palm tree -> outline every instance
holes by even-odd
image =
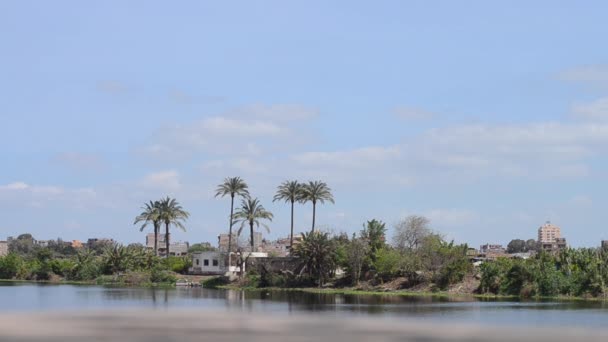
[[[249,198],[248,185],[239,177],[230,177],[224,179],[224,182],[217,187],[215,197],[224,197],[230,194],[231,200],[231,206],[229,224],[229,233],[228,252],[230,256],[232,245],[232,231],[234,211],[234,200],[235,196],[241,196],[245,198]]]
[[[161,222],[160,217],[160,201],[151,201],[145,204],[142,208],[144,211],[135,218],[134,225],[143,222],[142,226],[140,227],[140,231],[143,231],[149,223],[153,223],[154,235],[154,251],[155,255],[158,255],[158,236]]]
[[[302,234],[302,242],[296,245],[294,249],[294,255],[302,260],[307,271],[310,277],[318,279],[318,286],[321,287],[325,279],[329,278],[336,265],[336,243],[330,238],[328,233],[319,232],[319,233],[310,232]]]
[[[238,235],[240,235],[244,226],[248,223],[250,227],[251,245],[251,252],[254,252],[254,224],[258,229],[261,224],[269,233],[269,227],[265,224],[260,222],[260,220],[267,220],[272,221],[273,217],[272,213],[268,211],[262,206],[257,198],[254,199],[248,198],[242,200],[241,207],[234,214],[235,223],[241,223],[241,226],[238,231]]]
[[[185,230],[183,223],[188,217],[189,219],[190,214],[182,208],[176,200],[168,197],[160,201],[159,212],[160,210],[160,220],[165,224],[166,232],[165,236],[166,250],[166,256],[168,257],[170,254],[170,235],[169,230],[171,224],[179,228],[184,232]]]
[[[279,186],[278,186],[276,195],[274,197],[273,202],[283,200],[287,203],[291,203],[291,225],[290,244],[290,248],[294,247],[293,246],[293,241],[294,219],[294,204],[296,201],[301,202],[303,198],[303,185],[295,181],[285,181]]]
[[[316,231],[315,230],[315,226],[316,206],[317,202],[324,204],[326,200],[327,202],[335,203],[330,189],[327,184],[321,181],[311,181],[303,186],[302,195],[302,201],[305,202],[310,201],[313,205],[313,211],[312,232]]]

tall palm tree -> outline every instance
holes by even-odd
[[[290,248],[294,247],[293,246],[293,241],[294,219],[294,204],[296,201],[301,202],[303,198],[303,185],[296,181],[285,181],[277,187],[277,192],[274,197],[273,202],[283,200],[287,203],[291,203],[291,225],[290,244]]]
[[[240,196],[244,198],[249,198],[248,186],[245,181],[238,177],[228,177],[230,178],[225,178],[223,183],[218,185],[216,192],[215,197],[224,197],[230,194],[231,200],[231,206],[229,224],[229,231],[228,250],[229,256],[231,251],[232,245],[232,231],[234,211],[234,200],[235,196]]]
[[[262,220],[267,220],[272,221],[273,217],[273,214],[265,209],[260,203],[258,199],[247,198],[242,200],[241,207],[234,214],[235,223],[241,223],[241,227],[239,228],[238,233],[240,235],[245,225],[249,223],[251,242],[251,252],[254,252],[254,224],[259,229],[260,224],[269,232],[269,228],[266,224],[259,222]]]
[[[144,211],[135,218],[134,225],[143,222],[142,226],[140,227],[140,231],[142,231],[146,228],[148,224],[152,223],[154,231],[154,251],[155,255],[158,255],[158,236],[161,222],[160,217],[160,201],[151,201],[145,204],[142,208]]]
[[[311,181],[303,186],[302,195],[302,201],[305,202],[311,201],[313,205],[313,209],[312,232],[316,231],[315,230],[316,204],[319,203],[323,204],[327,201],[335,204],[333,196],[330,189],[327,184],[321,181]]]
[[[183,231],[185,231],[185,228],[183,222],[189,218],[190,214],[182,208],[176,200],[168,197],[160,201],[159,209],[161,222],[165,223],[166,233],[165,235],[166,251],[167,258],[170,254],[170,234],[169,232],[171,224],[179,228]]]

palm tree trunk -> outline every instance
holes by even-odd
[[[294,220],[294,202],[292,199],[291,204],[291,226],[290,245],[290,250],[294,249],[293,248],[293,238]]]
[[[232,244],[232,234],[233,216],[234,197],[234,194],[231,194],[231,202],[230,221],[229,233],[228,250],[229,255],[230,255]]]
[[[250,226],[251,244],[251,251],[252,253],[255,252],[254,249],[254,225],[253,221],[250,221]]]
[[[315,230],[315,224],[316,208],[316,202],[313,201],[313,214],[312,229],[313,234]]]
[[[166,256],[168,259],[170,252],[170,239],[169,228],[169,224],[167,221],[166,226],[166,234],[165,238],[166,248]]]
[[[154,252],[157,257],[158,255],[158,240],[159,228],[160,228],[158,223],[156,222],[154,222]]]

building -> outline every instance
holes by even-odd
[[[229,234],[220,234],[218,237],[218,247],[220,252],[224,252],[224,253],[228,251],[229,239]],[[235,232],[232,235],[232,250],[233,252],[237,250],[238,242],[238,236]]]
[[[170,243],[169,250],[170,255],[175,256],[183,256],[188,254],[189,246],[189,242],[174,242]],[[158,249],[159,255],[163,256],[166,255],[166,241],[165,234],[158,234]],[[154,250],[155,241],[155,237],[154,233],[150,233],[146,235],[146,248],[150,250]]]
[[[5,256],[7,255],[9,250],[8,245],[8,241],[0,241],[0,257]]]
[[[169,251],[171,256],[184,256],[188,254],[189,247],[189,243],[187,242],[173,242],[175,243],[170,243],[170,251]],[[163,248],[163,252],[164,250],[166,248]]]
[[[480,253],[483,254],[504,254],[506,251],[504,247],[502,245],[498,244],[486,244],[481,246],[480,247]]]
[[[146,235],[146,247],[153,250],[154,249],[155,241],[155,235],[154,233],[150,233]],[[161,247],[165,248],[166,243],[165,238],[165,234],[158,234],[158,248],[160,249]]]
[[[87,244],[86,244],[88,248],[92,248],[98,245],[111,244],[113,244],[115,241],[113,239],[109,238],[90,238],[87,240]]]
[[[206,275],[224,275],[227,271],[224,260],[224,254],[216,251],[208,251],[206,252],[192,253],[192,266],[189,270],[189,274]]]
[[[279,257],[285,257],[290,255],[291,249],[291,239],[288,237],[284,238],[280,238],[275,241],[268,241],[264,240],[262,241],[261,250],[266,253],[272,256]],[[295,235],[293,241],[294,247],[302,241],[302,235]]]
[[[566,239],[561,236],[561,228],[558,226],[553,224],[549,221],[548,221],[538,229],[538,241],[540,249],[551,252],[557,251],[566,248],[567,244]]]
[[[545,243],[553,243],[557,239],[561,238],[561,228],[553,224],[549,221],[548,221],[538,229],[538,242],[542,244]]]
[[[608,250],[608,240],[602,240],[601,243],[601,248],[605,250]]]
[[[78,240],[72,240],[71,245],[74,248],[79,249],[84,247],[82,242]]]

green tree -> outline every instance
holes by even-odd
[[[277,188],[277,192],[274,197],[273,202],[276,201],[283,200],[287,203],[291,203],[291,219],[290,242],[290,248],[294,247],[293,246],[294,216],[294,206],[295,202],[302,202],[304,196],[303,189],[303,185],[295,181],[285,181]]]
[[[143,211],[135,218],[134,225],[141,223],[143,223],[140,228],[140,231],[142,231],[146,228],[148,224],[152,224],[154,232],[154,251],[155,255],[158,255],[158,238],[160,227],[161,222],[160,211],[161,207],[160,205],[160,201],[151,201],[147,203],[142,207]]]
[[[232,251],[232,232],[234,213],[234,202],[235,196],[240,196],[244,198],[248,198],[249,196],[248,186],[245,181],[238,177],[231,177],[229,178],[225,178],[223,183],[218,185],[216,192],[215,197],[224,197],[230,194],[231,200],[231,205],[229,221],[229,237],[228,248],[229,256]]]
[[[369,255],[371,262],[375,261],[377,251],[382,248],[385,244],[386,225],[381,221],[374,219],[365,224],[363,229],[361,232],[361,238],[367,240],[369,245]]]
[[[526,241],[519,239],[513,239],[515,240],[511,240],[507,246],[507,252],[512,254],[513,253],[522,253],[526,251]]]
[[[325,182],[319,181],[311,181],[307,184],[304,184],[302,190],[302,202],[312,202],[313,206],[313,212],[312,227],[311,232],[315,231],[316,208],[316,204],[319,203],[323,204],[327,201],[333,204],[334,200],[331,190]]]
[[[234,214],[234,223],[241,223],[241,226],[238,231],[238,235],[240,235],[245,225],[249,224],[250,229],[251,247],[251,252],[254,252],[254,225],[259,229],[261,224],[269,233],[269,227],[260,221],[263,220],[267,220],[272,221],[273,217],[273,214],[265,209],[260,203],[258,199],[247,198],[242,200],[241,206]]]
[[[170,225],[174,225],[184,231],[185,231],[184,221],[189,218],[190,214],[182,208],[176,200],[168,197],[160,201],[160,212],[159,218],[165,225],[166,232],[165,236],[166,250],[166,256],[170,256]]]
[[[320,232],[303,233],[303,238],[301,242],[294,247],[294,255],[302,259],[306,270],[311,278],[316,279],[320,288],[324,282],[334,271],[336,264],[336,251],[335,242],[330,238],[328,233]]]

